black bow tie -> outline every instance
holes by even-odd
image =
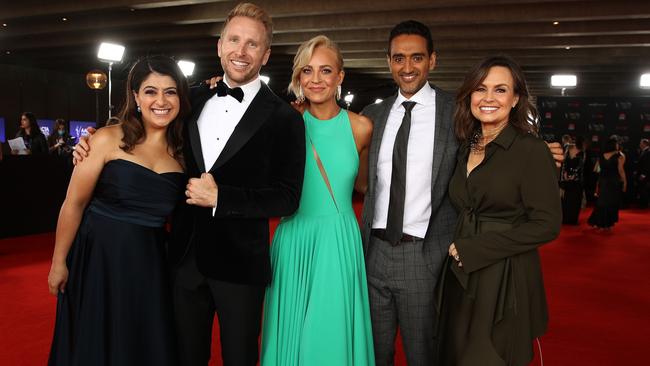
[[[220,97],[227,96],[225,95],[230,95],[234,98],[239,102],[241,103],[243,99],[244,95],[243,91],[240,87],[230,88],[222,81],[219,81],[216,86],[217,90],[217,95]]]

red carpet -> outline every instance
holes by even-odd
[[[650,211],[625,210],[621,212],[621,220],[611,233],[599,233],[585,226],[587,212],[582,215],[582,225],[578,227],[564,226],[559,239],[542,248],[543,265],[550,310],[550,323],[548,333],[541,340],[545,365],[649,365],[647,350],[650,338],[650,277],[647,270],[650,257],[650,243],[647,232],[650,228]],[[53,233],[0,240],[0,365],[44,365],[47,359],[52,333],[56,299],[48,294],[46,281],[53,242]],[[406,365],[400,349],[397,365]],[[532,365],[540,365],[538,356]],[[210,365],[221,365],[215,359]]]

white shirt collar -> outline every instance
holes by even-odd
[[[418,104],[423,105],[435,105],[435,91],[427,82],[418,92],[408,99],[402,95],[401,91],[398,91],[396,100],[394,104],[394,108],[398,107],[405,101],[412,101]]]
[[[246,84],[239,86],[242,90],[244,94],[243,102],[250,102],[255,96],[261,88],[261,81],[258,74],[255,79]],[[231,87],[226,74],[224,74],[223,80],[225,84],[229,87]]]

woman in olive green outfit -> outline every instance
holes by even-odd
[[[527,119],[538,115],[528,99],[528,91],[521,68],[507,56],[487,58],[468,74],[459,92],[455,120],[457,135],[461,142],[456,170],[450,182],[449,195],[460,213],[454,242],[449,246],[449,254],[438,288],[441,322],[440,365],[467,366],[527,365],[533,357],[533,340],[545,332],[548,318],[538,247],[558,236],[561,224],[561,207],[555,164],[546,144],[537,137],[537,124]]]

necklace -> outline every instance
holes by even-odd
[[[469,140],[471,153],[477,155],[483,154],[486,146],[496,138],[503,129],[507,126],[507,122],[503,122],[492,130],[487,134],[483,136],[483,132],[481,128],[477,128]]]

